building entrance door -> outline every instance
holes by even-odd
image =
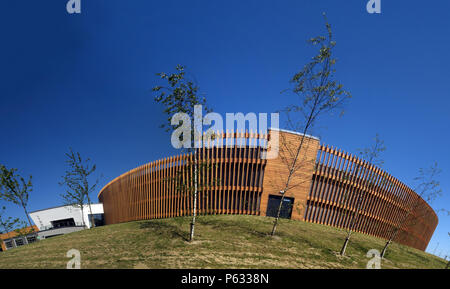
[[[271,195],[269,195],[266,216],[276,217],[277,213],[280,203],[281,200],[281,196]],[[286,197],[285,197],[281,208],[280,215],[281,218],[285,218],[289,219],[291,218],[292,210],[294,202],[294,198]]]

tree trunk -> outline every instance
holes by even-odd
[[[422,189],[421,193],[417,195],[417,197],[411,208],[400,223],[398,227],[395,228],[390,236],[383,249],[381,253],[381,258],[384,258],[384,256],[389,245],[395,240],[397,235],[407,223],[409,217],[415,210],[417,208],[420,206],[420,200],[423,200],[424,196],[427,192],[427,188],[426,187],[433,181],[430,181],[430,183],[422,182],[421,185],[425,185],[425,189]],[[433,169],[431,176],[432,177],[434,176],[435,170]],[[418,218],[417,215],[416,218]]]
[[[32,229],[33,227],[33,225],[27,211],[26,206],[22,205],[23,208],[27,218],[29,224]]]
[[[283,193],[282,197],[280,201],[280,205],[279,205],[276,218],[275,218],[271,234],[271,237],[275,235],[279,218],[283,202],[285,195],[289,187],[290,180],[292,176],[295,172],[295,166],[299,157],[300,152],[304,142],[305,136],[309,126],[309,124],[307,124],[303,132],[302,139],[297,150],[296,155],[291,166],[288,177]]]
[[[81,211],[82,221],[83,227],[86,228],[86,225],[84,219],[84,208],[83,203],[80,207]]]
[[[350,239],[351,233],[350,231],[346,238],[340,252],[340,255],[343,256],[345,255],[346,249]]]
[[[190,241],[193,241],[194,239],[195,223],[196,219],[197,207],[197,193],[198,195],[197,188],[198,190],[197,181],[197,176],[198,172],[197,163],[197,155],[195,155],[194,182],[194,197],[193,212],[193,216],[190,229]]]
[[[360,207],[362,199],[362,193],[361,191],[359,197],[358,195],[358,200],[357,209],[353,214],[350,226],[347,236],[341,249],[340,254],[342,256],[344,256],[350,239],[352,234],[353,229],[355,226],[355,221],[359,215]]]
[[[395,229],[394,230],[386,243],[380,255],[380,258],[383,259],[387,249],[389,246],[393,241],[397,235],[408,219],[409,216],[413,210],[415,210],[419,203],[418,201],[422,196],[423,195],[419,195],[414,206],[408,211],[406,215],[401,222],[399,226]]]
[[[392,241],[390,238],[386,243],[380,255],[380,258],[383,259],[385,254],[388,247],[392,242]]]
[[[94,217],[92,213],[91,204],[90,198],[91,197],[87,196],[89,209],[90,211],[91,220],[89,221],[91,221],[91,225],[90,228],[95,227]]]
[[[277,215],[274,221],[274,224],[272,229],[271,236],[274,236],[276,232],[277,225],[281,211],[282,206],[284,199],[284,194],[283,194],[281,199],[280,202],[277,212]]]

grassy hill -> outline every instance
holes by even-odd
[[[291,220],[281,220],[277,236],[273,237],[269,236],[273,219],[264,217],[232,215],[234,216],[199,216],[196,231],[196,240],[192,243],[187,242],[190,218],[186,217],[170,219],[141,221],[105,226],[56,237],[0,253],[0,268],[65,268],[68,260],[65,253],[72,248],[81,251],[81,268],[88,268],[365,268],[368,260],[366,254],[368,250],[374,248],[380,250],[384,244],[384,240],[356,233],[352,237],[345,258],[337,255],[346,232],[331,227]],[[444,268],[446,264],[444,260],[427,253],[401,245],[393,244],[382,263],[382,268]]]

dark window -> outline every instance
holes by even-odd
[[[28,243],[32,243],[36,242],[36,236],[34,235],[32,236],[27,236],[27,241]]]
[[[89,222],[92,228],[92,224],[91,217],[92,215],[94,218],[94,222],[95,226],[103,226],[104,224],[104,214],[92,214],[94,215],[89,214],[88,216]]]
[[[16,239],[14,240],[17,247],[19,246],[23,246],[24,245],[24,241],[21,237],[20,239]]]
[[[14,247],[13,242],[12,244],[12,240],[7,240],[9,241],[5,241],[5,247],[8,249],[10,249]]]
[[[272,217],[276,217],[280,203],[281,199],[281,196],[269,195],[267,210],[266,215]],[[293,203],[294,205],[294,198],[285,197],[281,208],[280,215],[281,218],[287,218],[287,219],[291,218]]]
[[[72,227],[76,226],[75,225],[75,222],[73,218],[68,218],[70,219],[66,219],[51,221],[51,223],[54,229],[55,228]]]

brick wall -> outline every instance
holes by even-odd
[[[285,196],[294,198],[294,205],[292,211],[292,219],[303,220],[306,206],[306,201],[310,191],[313,173],[320,141],[317,138],[309,137],[296,133],[284,131],[278,131],[279,135],[279,157],[267,160],[266,168],[264,174],[263,191],[261,199],[261,215],[266,215],[268,199],[270,195],[276,195],[280,196],[279,192],[284,189],[289,174],[289,170],[293,163],[296,152],[300,142],[304,139],[299,157],[295,167],[295,171],[291,178],[290,184]],[[270,131],[271,138],[276,131]]]

